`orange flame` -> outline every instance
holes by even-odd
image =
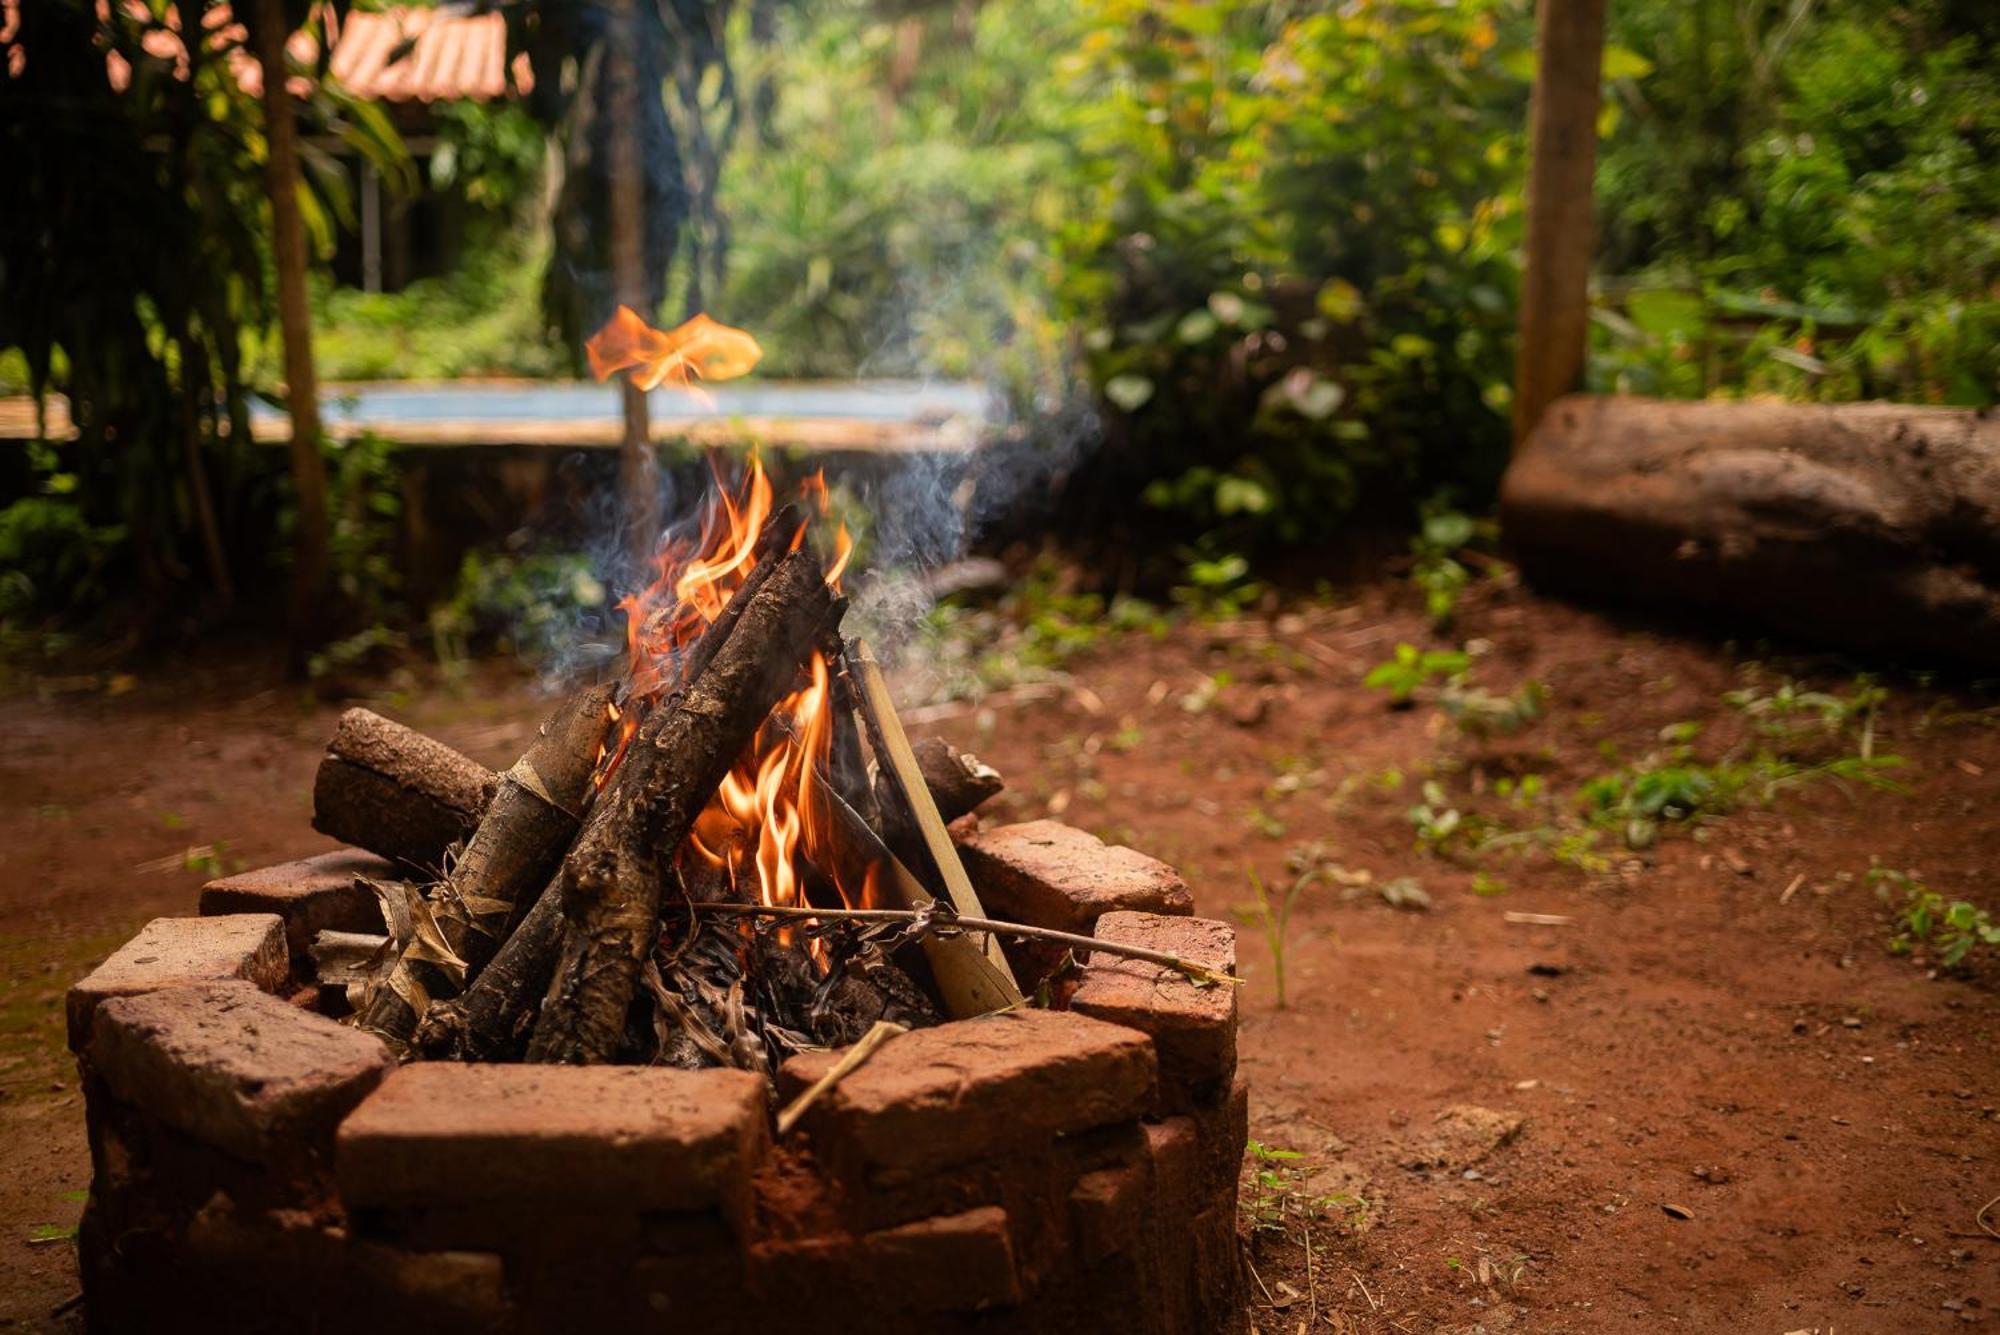
[[[667,332],[654,328],[628,306],[620,305],[606,325],[586,342],[586,352],[593,373],[599,381],[625,370],[638,388],[649,391],[663,384],[693,390],[695,380],[728,380],[747,374],[762,358],[762,347],[745,331],[718,323],[703,312]]]
[[[839,884],[832,821],[819,787],[831,761],[834,695],[829,662],[815,651],[801,686],[781,701],[702,811],[679,855],[684,864],[723,869],[740,892],[752,889],[765,905],[804,905],[807,861],[829,878],[846,905],[874,903],[875,871],[871,868],[858,887]],[[613,712],[618,734],[600,761],[599,784],[614,770],[646,712],[675,687],[685,656],[757,566],[757,539],[776,507],[775,491],[761,461],[754,453],[733,485],[712,460],[715,485],[695,534],[671,537],[656,551],[650,583],[619,601],[627,623],[628,688],[623,710]],[[622,307],[587,345],[592,366],[600,378],[625,370],[645,389],[669,382],[689,388],[694,378],[720,379],[745,373],[762,353],[751,336],[700,316],[667,333],[650,328],[628,308]],[[830,515],[831,495],[823,474],[817,472],[800,483],[797,494],[815,522],[834,525],[826,581],[837,595],[854,550],[849,528]]]

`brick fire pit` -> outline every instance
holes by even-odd
[[[319,930],[382,931],[373,899],[353,878],[395,874],[368,854],[339,852],[211,883],[197,918],[157,919],[70,992],[68,1033],[83,1073],[95,1176],[79,1240],[89,1322],[97,1330],[424,1330],[772,1331],[1215,1332],[1240,1328],[1242,1311],[1235,1213],[1248,1096],[1235,1074],[1236,996],[1153,965],[1099,955],[1056,983],[1057,1008],[949,1023],[896,1037],[816,1104],[792,1135],[774,1137],[772,1095],[762,1076],[733,1069],[396,1062],[377,1038],[322,1015],[306,945]],[[1181,878],[1159,862],[1049,821],[964,834],[960,847],[988,910],[998,917],[1165,949],[1218,969],[1234,969],[1233,929],[1193,917]],[[776,1096],[784,1101],[816,1079],[838,1054],[811,1052],[785,1064]],[[1024,978],[1050,962],[1021,951]]]

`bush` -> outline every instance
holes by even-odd
[[[1080,323],[1092,379],[1107,403],[1113,447],[1127,476],[1153,479],[1144,498],[1231,538],[1297,540],[1326,536],[1371,491],[1408,499],[1450,481],[1488,489],[1504,462],[1526,82],[1501,54],[1528,42],[1528,6],[1515,0],[1404,0],[1391,4],[1297,7],[1241,0],[1143,5],[1127,0],[1096,0],[1084,7],[1084,37],[1061,71],[1076,102],[1076,163],[1085,197],[1058,235],[1064,309]]]

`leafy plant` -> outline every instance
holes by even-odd
[[[1424,505],[1418,532],[1411,540],[1412,580],[1424,594],[1426,611],[1436,631],[1448,630],[1456,614],[1457,602],[1472,576],[1459,557],[1476,540],[1490,540],[1497,535],[1497,525],[1491,521],[1478,521],[1454,509],[1441,494]]]
[[[1254,899],[1251,917],[1262,933],[1272,957],[1276,1005],[1282,1009],[1288,1005],[1286,978],[1287,955],[1290,943],[1290,921],[1292,913],[1302,893],[1320,875],[1317,861],[1308,861],[1295,875],[1289,886],[1276,895],[1269,893],[1254,867],[1245,866]]]
[[[1530,680],[1508,696],[1494,696],[1481,689],[1449,682],[1439,694],[1438,704],[1460,732],[1472,737],[1482,738],[1497,735],[1512,735],[1542,717],[1548,695],[1547,688],[1541,682]]]
[[[1364,687],[1389,691],[1392,707],[1408,707],[1417,691],[1433,678],[1455,676],[1469,668],[1470,658],[1464,652],[1453,650],[1419,650],[1409,643],[1398,643],[1392,658],[1373,667],[1363,679]]]
[[[1975,950],[2000,948],[2000,923],[1986,910],[1964,900],[1950,901],[1924,884],[1914,872],[1893,870],[1876,865],[1867,873],[1868,882],[1876,887],[1878,895],[1895,907],[1899,930],[1889,943],[1892,953],[1907,954],[1924,944],[1934,948],[1939,962],[1946,970],[1962,969]]]

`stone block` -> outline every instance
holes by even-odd
[[[984,907],[996,916],[1019,922],[1087,934],[1104,913],[1126,910],[1182,915],[1192,912],[1192,898],[1181,876],[1169,865],[1124,846],[1106,845],[1094,835],[1054,821],[1040,820],[976,832],[959,844],[959,850]]]
[[[601,1066],[486,1065],[440,1062],[401,1068],[349,1117],[339,1133],[335,1172],[342,1196],[352,1208],[499,1206],[514,1210],[591,1208],[605,1212],[718,1210],[739,1225],[748,1215],[752,1177],[766,1148],[766,1092],[762,1079],[745,1071]]]
[[[274,913],[283,918],[294,969],[309,968],[309,949],[318,932],[328,930],[379,934],[386,930],[376,896],[355,878],[390,879],[398,875],[393,863],[355,848],[338,850],[210,881],[200,892],[199,911],[205,917],[250,913]]]
[[[380,1082],[394,1061],[378,1038],[293,1006],[242,981],[190,985],[106,1000],[96,1008],[86,1060],[111,1095],[189,1136],[246,1160],[277,1165],[325,1157],[340,1120]]]
[[[1014,1257],[1006,1210],[989,1205],[946,1217],[927,1219],[867,1235],[863,1242],[863,1263],[872,1282],[896,1304],[917,1312],[972,1312],[1019,1305],[1024,1296]]]
[[[93,1012],[106,998],[137,995],[176,985],[239,979],[271,992],[279,990],[287,983],[289,962],[283,920],[274,914],[256,913],[215,917],[155,919],[70,990],[65,1003],[69,1046],[79,1052],[90,1039]]]
[[[819,1153],[855,1175],[870,1168],[930,1170],[1051,1144],[1055,1137],[1137,1118],[1152,1103],[1156,1065],[1150,1040],[1135,1031],[1072,1014],[1025,1010],[918,1030],[893,1039],[819,1101],[804,1119]],[[792,1058],[784,1067],[783,1086],[794,1090],[814,1081],[838,1058],[839,1053],[811,1053]]]
[[[1070,1010],[1148,1033],[1154,1040],[1159,1062],[1163,1111],[1180,1112],[1227,1086],[1236,1066],[1237,989],[1229,985],[1200,985],[1172,967],[1095,952],[1070,1000]],[[1223,973],[1235,973],[1235,930],[1227,924],[1207,919],[1121,911],[1106,914],[1095,924],[1097,938],[1167,952]]]

